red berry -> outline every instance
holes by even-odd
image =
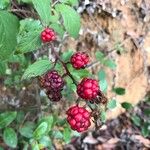
[[[80,84],[78,84],[77,88],[77,92],[80,97],[87,100],[91,100],[96,98],[100,90],[98,82],[94,79],[85,78],[83,79],[82,80]]]
[[[89,57],[86,53],[82,52],[78,52],[74,54],[73,54],[70,61],[71,61],[72,66],[76,69],[80,69],[85,67],[88,63],[89,61]]]
[[[72,106],[71,109],[70,107],[66,113],[67,115],[67,120],[73,130],[75,130],[79,132],[82,132],[88,129],[88,128],[91,124],[90,120],[91,116],[90,112],[87,111],[84,107],[80,107],[76,105],[77,106]]]
[[[41,34],[41,39],[45,44],[45,42],[49,42],[55,40],[56,38],[55,31],[54,33],[53,29],[49,28],[47,28],[43,30]]]

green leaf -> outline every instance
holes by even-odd
[[[150,108],[146,108],[148,109],[144,109],[144,114],[148,116],[150,116]]]
[[[106,80],[104,79],[105,80],[100,80],[99,83],[100,88],[102,92],[106,92],[107,90],[108,85]]]
[[[105,123],[106,121],[106,113],[103,109],[103,111],[101,111],[100,117],[102,122]]]
[[[49,26],[53,29],[54,29],[55,32],[59,34],[61,38],[63,37],[65,32],[63,28],[60,24],[56,23],[53,23]]]
[[[74,9],[67,5],[63,4],[57,4],[55,7],[58,12],[60,12],[63,18],[63,20],[64,26],[66,30],[69,34],[71,36],[74,38],[77,38],[78,36],[81,24],[80,23],[80,17],[79,15]]]
[[[65,143],[69,143],[71,139],[71,130],[70,129],[66,127],[63,132],[64,139]]]
[[[20,30],[18,36],[18,41],[17,52],[22,53],[30,52],[36,50],[41,47],[41,45],[40,34],[42,30],[42,26],[39,20],[35,20],[28,18],[29,19],[25,19],[21,21],[20,22]]]
[[[106,74],[104,70],[100,70],[98,73],[98,76],[99,80],[105,80],[106,76]]]
[[[17,36],[19,24],[18,18],[10,13],[9,13],[6,11],[0,11],[0,60],[4,60],[8,58],[13,52],[14,51],[17,44]]]
[[[132,117],[131,115],[131,119],[136,126],[140,126],[141,124],[141,120],[137,115],[133,115]]]
[[[127,102],[123,102],[122,104],[121,102],[122,107],[126,109],[127,110],[129,110],[133,108],[132,104]]]
[[[47,122],[42,122],[36,129],[33,133],[33,135],[35,139],[39,139],[43,137],[41,136],[44,136],[46,133],[48,129],[48,125]]]
[[[73,51],[71,50],[67,50],[69,51],[64,52],[61,57],[62,58],[64,62],[69,62],[71,57],[73,53]]]
[[[116,64],[113,60],[109,59],[107,59],[103,62],[104,64],[104,65],[112,69],[115,69],[116,68]]]
[[[63,139],[63,135],[62,132],[61,132],[58,130],[53,130],[52,132],[52,136],[57,139]]]
[[[78,6],[79,3],[78,0],[61,0],[61,2],[74,6]]]
[[[13,128],[7,128],[4,130],[3,137],[4,141],[8,146],[12,148],[16,148],[18,141],[17,136]]]
[[[31,139],[30,142],[32,149],[33,150],[40,150],[39,146],[37,141],[33,139]]]
[[[22,78],[25,79],[30,79],[28,78],[39,76],[43,74],[49,70],[50,70],[52,66],[51,65],[49,60],[39,60],[37,61],[28,67],[24,73]]]
[[[7,8],[10,3],[10,0],[1,0],[0,3],[0,9],[4,9]]]
[[[6,71],[6,63],[1,61],[0,64],[0,75],[5,75]]]
[[[39,37],[40,33],[39,31],[35,31],[35,32],[28,33],[22,37],[22,38],[19,43],[17,48],[17,52],[18,51],[22,53],[25,53],[37,50],[41,45],[41,41]]]
[[[17,123],[21,123],[23,120],[25,116],[24,112],[22,111],[18,111],[16,119]]]
[[[54,117],[51,115],[47,116],[44,116],[39,122],[39,123],[46,122],[47,122],[48,126],[47,128],[47,132],[49,132],[52,128],[54,121]]]
[[[3,112],[5,113],[1,113],[0,116],[0,129],[1,129],[7,126],[16,118],[17,112]]]
[[[40,17],[42,21],[45,25],[49,25],[49,24],[51,20],[51,15],[52,17],[51,12],[51,0],[43,0],[45,1],[41,0],[32,0],[34,6]]]
[[[143,123],[145,124],[140,127],[142,128],[141,132],[144,137],[148,137],[150,134],[150,129],[149,131],[150,123],[149,125],[146,121],[146,123]]]
[[[113,100],[109,100],[107,104],[107,108],[109,109],[113,109],[116,108],[117,104],[116,100],[112,99]]]
[[[98,74],[98,77],[100,81],[99,80],[99,85],[102,92],[106,92],[107,90],[108,84],[106,80],[106,75],[104,71],[105,70],[100,70]]]
[[[96,51],[95,56],[96,54],[96,59],[99,61],[103,61],[104,57],[105,57],[104,53],[100,52],[101,51]]]
[[[52,144],[51,140],[49,136],[44,136],[39,140],[39,144],[43,146],[43,147],[47,147],[51,148]]]
[[[85,77],[89,76],[90,75],[89,71],[85,69],[77,70],[74,69],[73,72],[71,72],[75,79],[80,80]]]
[[[0,150],[4,150],[3,147],[0,146]]]
[[[33,130],[35,125],[31,122],[27,122],[19,129],[19,133],[23,136],[27,138],[31,138],[33,135]]]
[[[120,95],[124,95],[125,93],[125,89],[121,87],[116,87],[118,88],[114,88],[113,90],[116,94]]]

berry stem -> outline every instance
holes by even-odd
[[[53,44],[49,45],[51,46],[51,50],[54,55],[55,55],[56,59],[58,59],[63,66],[65,70],[67,75],[72,79],[73,83],[77,86],[77,82],[72,75],[67,67],[67,63],[64,62],[56,51],[55,52],[54,45]]]

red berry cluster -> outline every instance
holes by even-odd
[[[83,107],[80,107],[76,105],[77,106],[74,106],[70,107],[66,113],[67,113],[68,117],[67,116],[67,121],[68,121],[70,125],[73,130],[78,130],[76,131],[81,132],[87,130],[90,125],[91,125],[90,120],[91,116],[89,112]]]
[[[90,112],[83,107],[80,107],[76,105],[77,106],[71,106],[73,107],[69,108],[67,112],[66,111],[68,118],[67,116],[67,120],[70,125],[72,129],[77,131],[80,132],[87,130],[90,125],[91,125],[90,120],[91,117]],[[94,99],[97,99],[100,92],[100,90],[99,85],[97,80],[88,78],[83,78],[81,82],[77,85],[77,94],[83,99],[91,101],[94,101]],[[89,56],[86,54],[82,52],[78,52],[74,54],[73,54],[70,61],[71,61],[72,66],[76,69],[81,69],[85,67],[88,63],[89,61]]]
[[[56,38],[55,31],[54,33],[53,29],[49,28],[45,28],[47,29],[44,29],[44,31],[42,31],[41,35],[41,39],[44,43],[47,42],[54,41]]]
[[[40,78],[40,82],[42,87],[46,89],[47,91],[46,93],[50,100],[53,101],[59,101],[62,97],[61,91],[62,91],[64,84],[64,82],[62,78],[58,73],[57,71],[53,70],[48,72]]]
[[[76,69],[80,69],[85,67],[88,63],[89,61],[89,57],[86,53],[82,52],[78,52],[74,54],[73,54],[70,61],[71,61],[72,66]]]
[[[53,70],[51,71],[50,71],[40,78],[41,84],[41,86],[47,90],[46,94],[51,101],[58,101],[60,100],[62,96],[61,92],[64,86],[64,82],[62,78],[58,73],[57,71]],[[67,120],[73,130],[80,132],[87,130],[88,128],[91,124],[90,120],[91,118],[91,113],[83,107],[80,107],[77,105],[75,106],[70,107],[66,113],[67,115]],[[101,101],[100,96],[101,93],[98,82],[94,79],[87,78],[83,78],[79,84],[77,86],[77,93],[79,97],[83,99],[88,100],[91,102],[97,102]],[[86,67],[89,62],[89,56],[84,52],[78,52],[74,54],[73,54],[71,58],[70,57],[70,62],[75,69],[82,69]],[[41,34],[41,38],[43,42],[50,42],[54,40],[55,40],[56,36],[53,30],[49,28],[46,28]]]

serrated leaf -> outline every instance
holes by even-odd
[[[7,126],[16,118],[17,112],[3,112],[5,113],[1,113],[0,116],[0,129],[1,129]]]
[[[116,63],[111,59],[107,59],[103,62],[104,64],[104,65],[112,69],[115,69],[116,67]]]
[[[55,7],[58,12],[60,12],[63,18],[63,20],[64,26],[66,30],[69,34],[71,36],[74,38],[77,38],[78,36],[81,24],[80,23],[80,17],[79,15],[74,9],[67,5],[63,4],[57,4]]]
[[[48,125],[47,122],[42,122],[36,129],[33,133],[34,138],[37,139],[43,138],[41,137],[44,136],[48,129]]]
[[[124,95],[125,93],[125,89],[121,87],[117,87],[113,89],[114,92],[119,95]]]
[[[30,19],[25,19],[21,21],[20,22],[20,27],[18,37],[18,41],[17,52],[22,53],[30,52],[36,50],[41,47],[41,45],[40,34],[42,30],[42,26],[39,20],[35,20],[28,18]]]
[[[140,126],[141,125],[141,121],[140,117],[136,116],[138,115],[135,115],[131,116],[131,119],[136,126]]]
[[[60,24],[56,23],[53,23],[49,26],[53,29],[54,29],[55,32],[59,34],[61,38],[63,37],[65,32],[63,28]]]
[[[27,122],[22,126],[21,127],[19,130],[19,133],[23,136],[27,138],[31,138],[33,135],[33,130],[35,125],[31,122]]]
[[[17,50],[18,51],[21,53],[25,53],[37,50],[41,45],[41,41],[39,36],[40,34],[40,32],[39,31],[35,31],[37,32],[28,33],[23,37],[22,38],[18,45]]]
[[[43,0],[45,1],[41,0],[32,0],[34,6],[40,17],[42,21],[45,25],[49,25],[49,24],[51,20],[51,0]]]
[[[25,79],[30,79],[28,78],[39,76],[43,74],[49,70],[50,70],[52,66],[51,65],[49,60],[39,60],[37,61],[28,67],[24,73],[22,78]]]
[[[54,23],[58,24],[59,22],[60,14],[54,9],[52,9],[51,22]]]
[[[17,44],[17,36],[19,24],[18,18],[10,13],[9,13],[6,11],[0,11],[0,60],[4,60],[8,58],[13,52],[14,51]]]
[[[116,108],[117,104],[116,100],[112,99],[113,100],[109,100],[107,104],[107,108],[109,109],[113,109]]]
[[[3,137],[4,141],[8,146],[12,148],[16,148],[18,141],[17,136],[13,128],[7,128],[4,130]]]
[[[129,110],[133,108],[132,104],[127,102],[123,102],[122,104],[121,102],[121,106],[127,110]]]

